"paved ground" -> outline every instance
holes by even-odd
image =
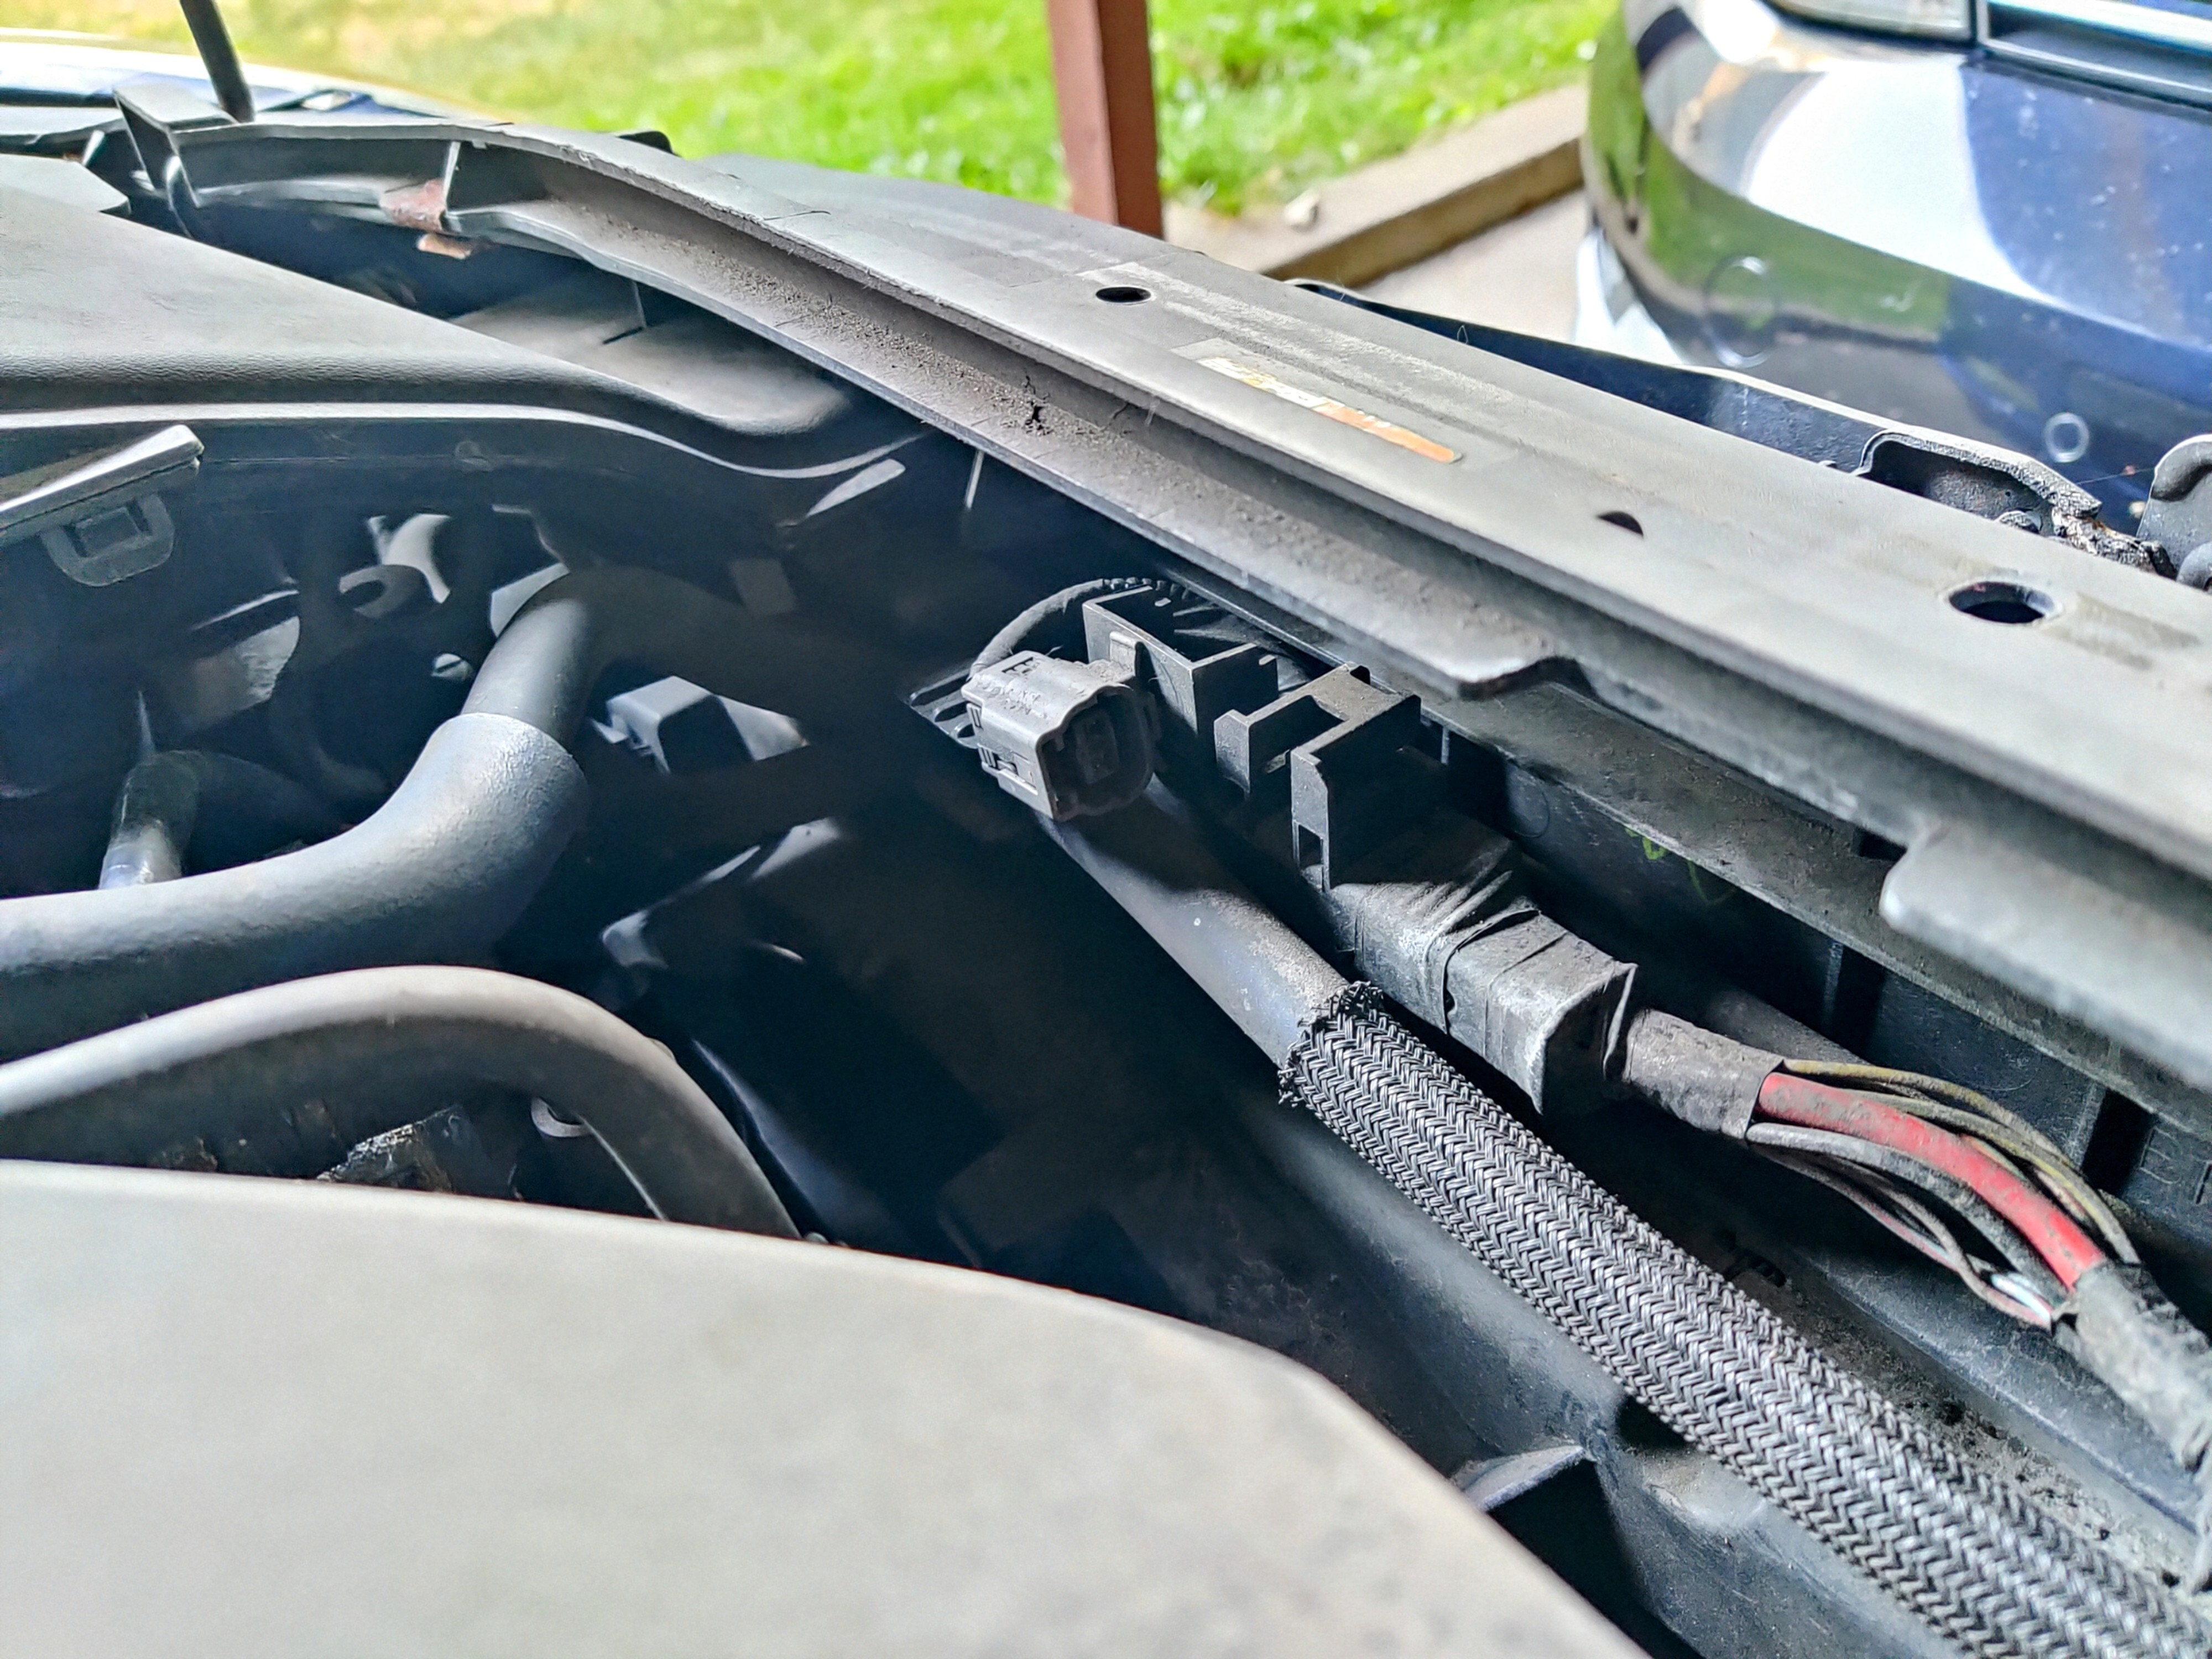
[[[1587,224],[1587,210],[1578,191],[1368,285],[1366,292],[1389,302],[1528,333],[1565,339],[1571,328],[1574,307],[1574,254]]]

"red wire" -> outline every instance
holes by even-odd
[[[2083,1273],[2108,1260],[2105,1253],[2061,1208],[1994,1159],[1958,1135],[1866,1095],[1777,1072],[1765,1079],[1758,1100],[1762,1115],[1777,1121],[1851,1136],[1899,1152],[1963,1182],[2018,1230],[2069,1291]]]

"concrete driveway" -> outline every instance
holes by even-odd
[[[1388,302],[1530,334],[1565,340],[1571,331],[1575,301],[1575,252],[1589,223],[1586,205],[1578,191],[1548,203],[1427,259],[1369,283],[1364,291]]]

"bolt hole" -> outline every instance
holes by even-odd
[[[1951,592],[1948,599],[1954,608],[1977,619],[2007,625],[2032,624],[2054,613],[2057,607],[2056,600],[2046,593],[2013,580],[1987,580],[1971,583]]]
[[[1140,286],[1127,285],[1111,285],[1097,289],[1096,297],[1103,301],[1114,304],[1128,304],[1146,301],[1152,297],[1152,291]]]
[[[1639,521],[1632,514],[1624,511],[1614,510],[1602,513],[1597,515],[1601,521],[1612,525],[1640,537],[1644,533]]]

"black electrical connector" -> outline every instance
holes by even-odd
[[[1142,794],[1154,771],[1158,720],[1151,698],[1129,671],[1108,664],[1071,663],[1034,651],[1024,651],[975,672],[963,688],[983,766],[1009,793],[1055,823],[1103,813],[1129,804]]]

